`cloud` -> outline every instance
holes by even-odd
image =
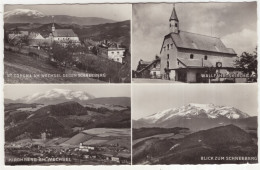
[[[205,35],[209,35],[219,37],[225,41],[227,47],[232,48],[238,53],[242,50],[253,49],[256,47],[256,27],[257,21],[256,2],[244,2],[242,3],[178,3],[176,6],[177,17],[178,16],[181,30]],[[132,33],[133,46],[132,53],[133,69],[135,69],[139,60],[141,59],[146,60],[153,60],[154,56],[160,52],[160,50],[164,36],[169,33],[168,24],[172,9],[172,4],[160,3],[162,4],[133,4],[133,35]],[[235,37],[236,35],[243,36],[243,40]],[[242,47],[238,45],[244,45]]]
[[[240,32],[237,32],[227,35],[222,38],[221,38],[223,42],[227,47],[231,47],[235,50],[238,55],[241,55],[242,52],[247,52],[251,53],[255,50],[257,43],[257,32],[249,29],[244,29]]]

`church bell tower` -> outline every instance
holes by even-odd
[[[169,27],[170,33],[174,33],[178,34],[179,32],[179,22],[175,9],[175,4],[173,4],[173,8],[172,13],[169,20]]]
[[[54,17],[52,15],[52,33],[55,32]]]

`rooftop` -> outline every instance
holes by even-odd
[[[174,33],[171,33],[165,36],[165,37],[170,36],[174,42],[177,48],[182,48],[198,50],[214,52],[221,53],[236,55],[235,51],[233,49],[229,48],[226,47],[223,43],[220,38],[209,36],[193,33],[182,31],[181,30],[178,34]]]
[[[74,32],[72,29],[56,29],[53,34],[54,37],[78,37]]]

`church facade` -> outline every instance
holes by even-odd
[[[67,46],[68,43],[72,43],[76,45],[80,45],[79,37],[76,35],[72,29],[56,29],[54,24],[53,22],[52,29],[50,35],[50,37],[52,41],[52,42],[56,42],[64,46]]]
[[[221,38],[204,35],[179,30],[179,21],[175,9],[174,5],[169,21],[169,34],[165,35],[160,52],[161,63],[160,71],[163,79],[166,79],[191,83],[197,82],[206,82],[210,81],[223,82],[227,81],[240,82],[245,82],[247,78],[237,78],[217,77],[205,78],[204,74],[220,74],[225,75],[241,73],[239,69],[235,67],[235,60],[238,59],[236,52],[231,48],[227,48],[221,40]]]

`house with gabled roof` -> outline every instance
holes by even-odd
[[[240,72],[240,71],[235,65],[235,60],[237,60],[237,55],[235,51],[231,48],[227,48],[221,40],[220,38],[211,36],[203,35],[179,30],[179,21],[175,9],[175,5],[173,5],[172,13],[169,19],[169,32],[164,38],[161,48],[160,52],[161,64],[160,71],[163,78],[171,80],[187,82],[202,82],[206,80],[201,77],[202,74],[207,73],[219,73],[226,74]],[[245,82],[247,80],[244,78],[237,78],[233,81]],[[217,82],[218,81],[225,81],[227,78],[218,78]],[[214,77],[210,80],[214,81]]]
[[[141,78],[161,78],[160,67],[160,58],[156,56],[155,60],[151,61],[144,61],[141,59],[138,64],[137,69],[136,69],[134,77]]]

